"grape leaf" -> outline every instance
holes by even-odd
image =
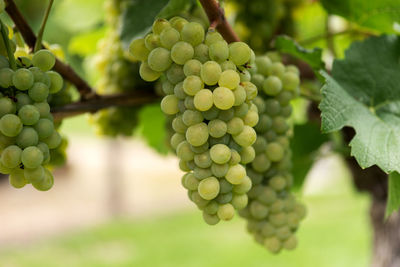
[[[354,42],[345,54],[345,59],[333,61],[332,77],[326,73],[322,72],[326,79],[326,83],[322,89],[322,100],[319,107],[321,111],[322,125],[322,132],[330,132],[339,130],[345,126],[354,127],[356,134],[350,143],[352,156],[354,156],[361,167],[365,168],[376,164],[385,172],[400,171],[400,41],[400,37],[393,35],[385,35],[378,37],[372,37],[360,42]]]
[[[286,53],[299,59],[304,61],[311,66],[314,71],[318,71],[324,68],[325,65],[322,59],[322,49],[318,48],[315,48],[311,50],[305,48],[301,46],[289,37],[285,36],[277,36],[275,43],[275,48],[281,52]]]
[[[292,152],[292,171],[294,178],[294,187],[301,187],[303,183],[305,178],[313,164],[318,150],[325,142],[329,141],[328,135],[321,134],[318,124],[314,122],[308,121],[307,123],[299,125],[294,125],[294,134],[290,144]]]
[[[120,32],[121,39],[124,47],[127,48],[133,39],[143,37],[148,32],[156,18],[168,18],[177,15],[187,8],[189,4],[193,4],[194,0],[186,1],[188,0],[151,0],[153,1],[145,0],[131,0],[133,1],[128,1],[122,16],[122,25]]]
[[[388,194],[388,198],[386,208],[385,217],[386,219],[395,211],[399,209],[400,205],[400,174],[396,172],[394,172],[389,175]]]
[[[388,33],[393,33],[394,31],[393,27],[395,22],[400,22],[400,1],[398,0],[348,0],[321,0],[322,5],[329,13],[338,15],[343,17],[362,26],[373,29]]]

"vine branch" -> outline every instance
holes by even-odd
[[[236,33],[235,33],[230,25],[226,19],[223,8],[222,8],[216,0],[200,0],[200,2],[209,19],[211,28],[216,28],[218,31],[228,43],[235,42],[240,40]]]
[[[26,44],[33,50],[37,39],[33,31],[21,13],[16,5],[13,0],[5,0],[6,5],[5,9],[17,28],[21,34]],[[57,58],[54,69],[59,73],[67,80],[71,82],[77,88],[81,95],[82,100],[84,100],[97,97],[94,91],[85,80],[80,77],[70,66],[62,62]]]

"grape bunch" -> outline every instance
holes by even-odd
[[[5,56],[0,56],[0,173],[9,174],[10,185],[20,189],[30,182],[37,189],[43,191],[49,190],[54,182],[52,173],[45,167],[50,161],[50,152],[61,145],[61,136],[54,127],[54,122],[48,102],[49,95],[59,92],[63,86],[63,80],[60,74],[51,70],[55,63],[55,57],[49,50],[38,50],[34,55],[23,62],[18,60],[18,69],[11,69],[9,61]]]
[[[289,133],[290,127],[287,121],[292,111],[290,100],[298,94],[299,86],[299,72],[295,66],[285,66],[279,61],[274,62],[267,56],[256,57],[255,64],[252,68],[252,82],[260,89],[259,94],[254,100],[255,105],[257,106],[260,118],[255,128],[258,137],[253,145],[256,155],[252,163],[247,165],[247,172],[252,181],[253,187],[248,193],[249,205],[239,213],[247,219],[247,228],[254,236],[257,242],[262,243],[270,252],[277,253],[283,248],[290,250],[296,248],[297,240],[294,234],[305,215],[305,207],[297,202],[290,190],[293,180],[290,170],[291,166],[291,156],[289,144]]]
[[[252,185],[244,166],[255,158],[255,152],[252,146],[256,139],[256,133],[253,127],[259,122],[257,106],[251,101],[257,96],[257,87],[250,81],[251,77],[247,67],[255,59],[254,54],[247,44],[241,42],[227,43],[218,32],[211,29],[206,34],[204,28],[196,22],[190,22],[180,17],[174,17],[169,20],[159,19],[154,22],[151,32],[142,39],[134,40],[129,47],[134,59],[142,61],[139,72],[144,81],[154,81],[163,75],[162,88],[165,95],[161,102],[161,110],[172,119],[172,127],[175,132],[171,138],[171,145],[180,159],[180,168],[187,173],[182,177],[182,184],[188,191],[189,198],[203,211],[203,219],[210,225],[216,224],[221,220],[231,220],[236,210],[244,209],[248,201],[247,193]]]

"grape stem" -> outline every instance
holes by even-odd
[[[6,31],[6,25],[0,19],[1,33],[2,37],[4,42],[9,60],[10,66],[14,71],[17,69],[16,63],[13,52],[12,53],[11,49],[7,32]]]
[[[65,79],[74,84],[80,93],[82,101],[89,99],[97,97],[94,90],[89,86],[87,82],[80,77],[70,66],[62,62],[57,58],[54,68],[57,72],[61,74]],[[6,6],[6,10],[8,14],[21,34],[26,44],[32,49],[34,48],[37,39],[31,28],[28,24],[16,5],[13,0],[5,0]]]
[[[159,101],[159,97],[153,92],[146,90],[135,90],[135,91],[127,93],[110,95],[98,96],[94,98],[83,101],[73,103],[58,107],[52,107],[51,111],[53,115],[55,120],[61,120],[65,118],[74,116],[89,112],[95,112],[105,108],[116,106],[135,107]]]
[[[235,42],[240,40],[236,33],[235,33],[230,25],[226,19],[223,8],[222,8],[216,0],[200,0],[200,2],[203,7],[203,8],[207,15],[210,22],[210,28],[214,28],[218,30],[218,31],[228,43]]]
[[[49,18],[50,11],[52,7],[54,0],[49,0],[49,2],[44,15],[42,23],[40,27],[36,41],[35,40],[34,52],[36,52],[41,49],[42,45],[42,40],[44,32],[45,27],[47,22],[48,16]]]

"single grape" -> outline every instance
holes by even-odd
[[[164,97],[161,102],[161,109],[164,113],[169,115],[173,115],[179,112],[178,105],[178,98],[174,95],[168,95]]]
[[[222,220],[226,220],[227,221],[232,219],[234,215],[235,211],[233,206],[232,205],[228,203],[229,204],[224,204],[220,206],[217,213],[218,217]]]
[[[48,119],[42,118],[43,119],[39,119],[39,120],[34,126],[34,128],[38,134],[38,135],[41,140],[47,138],[51,136],[55,130],[54,129],[54,125],[52,121]]]
[[[173,46],[171,50],[171,57],[172,59],[176,64],[183,65],[189,60],[193,58],[194,53],[194,49],[192,45],[190,43],[186,42],[180,41]]]
[[[200,45],[195,46],[194,51],[194,58],[202,63],[204,63],[210,60],[209,55],[209,48],[207,45],[203,44],[198,44]]]
[[[247,176],[245,176],[242,182],[242,183],[233,186],[233,192],[239,194],[244,194],[248,192],[252,187],[252,183],[251,179]]]
[[[27,183],[27,182],[24,176],[24,170],[19,168],[14,168],[10,174],[9,178],[9,182],[12,186],[16,188],[20,188],[24,187]]]
[[[255,157],[256,154],[254,148],[251,146],[247,146],[249,147],[244,147],[240,153],[241,159],[241,163],[243,164],[247,164],[253,161]]]
[[[38,133],[31,127],[25,126],[19,134],[16,139],[16,143],[21,149],[25,148],[29,146],[34,146],[38,144],[39,138]]]
[[[228,121],[227,126],[227,132],[232,135],[236,135],[242,132],[244,127],[244,123],[242,119],[238,117],[235,117]]]
[[[249,46],[245,43],[241,42],[234,42],[229,45],[229,59],[232,61],[237,65],[243,65],[249,61],[251,57],[251,50]]]
[[[245,194],[235,194],[233,197],[231,202],[233,206],[236,210],[240,210],[245,208],[247,206],[248,202],[248,196]]]
[[[152,26],[152,29],[153,33],[158,34],[159,34],[164,30],[171,27],[170,23],[165,19],[160,19],[162,18],[155,20]]]
[[[200,78],[200,77],[193,75],[187,77],[186,78],[183,83],[183,89],[187,95],[191,96],[195,96],[197,92],[199,92],[202,88],[203,90],[204,85],[203,81]]]
[[[284,156],[284,149],[279,143],[273,142],[268,144],[265,150],[265,152],[270,161],[274,162],[278,162],[282,160]]]
[[[52,134],[48,137],[42,140],[42,141],[48,145],[49,149],[54,149],[58,147],[61,143],[62,140],[60,135],[55,129]],[[40,138],[40,133],[39,136]]]
[[[203,212],[203,218],[205,222],[209,225],[216,225],[220,220],[220,219],[217,215],[213,214],[209,214],[205,212]]]
[[[234,141],[243,147],[246,147],[251,145],[255,142],[256,138],[256,133],[254,129],[252,127],[245,125],[243,128],[242,132],[241,132],[238,134],[233,136]]]
[[[194,146],[199,146],[207,142],[207,140],[209,136],[207,124],[203,123],[199,123],[189,127],[186,132],[186,138],[189,143]]]
[[[199,44],[203,42],[205,33],[203,28],[200,23],[194,22],[189,22],[184,25],[181,32],[181,36],[182,40],[189,43],[193,46],[199,45]]]
[[[211,167],[212,161],[210,156],[209,151],[207,151],[200,154],[196,154],[194,157],[194,160],[195,164],[201,168],[207,168]]]
[[[227,60],[229,56],[229,50],[227,42],[224,40],[220,41],[218,41],[213,43],[210,45],[209,46],[209,55],[210,59],[219,63],[221,63]]]
[[[0,71],[0,86],[4,88],[7,88],[13,85],[13,78],[14,72],[12,69],[8,68],[1,68]]]
[[[222,71],[220,66],[217,62],[211,61],[206,61],[202,66],[200,73],[200,75],[205,84],[210,85],[214,85],[218,82]]]
[[[176,84],[184,80],[185,78],[185,74],[184,74],[182,66],[181,66],[177,64],[173,63],[170,68],[166,71],[168,82],[169,80],[172,84]]]
[[[207,89],[203,89],[196,93],[196,94],[194,97],[194,106],[200,111],[207,111],[211,109],[213,105],[213,94],[211,90]]]
[[[164,48],[160,47],[158,47],[151,51],[148,57],[148,65],[153,71],[160,72],[166,71],[170,66],[172,63],[172,61],[170,57],[170,51]]]
[[[210,150],[210,156],[213,161],[214,162],[218,164],[222,164],[226,163],[230,160],[231,156],[231,151],[228,146],[227,146],[223,144],[215,144],[217,145],[212,146]]]
[[[45,178],[45,172],[44,167],[40,166],[34,169],[25,168],[24,171],[24,175],[27,181],[31,183],[34,182],[38,182]]]
[[[11,145],[4,149],[2,153],[1,154],[1,162],[4,167],[11,169],[16,168],[21,162],[21,155],[22,151],[19,147],[15,145]]]
[[[151,51],[156,48],[160,46],[160,40],[159,35],[151,33],[147,35],[144,40],[146,48],[150,51]]]
[[[229,165],[225,163],[226,164],[222,164],[212,163],[211,167],[211,171],[214,176],[220,178],[225,176],[229,168]]]
[[[23,125],[20,119],[17,115],[11,114],[5,114],[0,120],[0,132],[9,137],[13,137],[18,135],[21,132]]]
[[[51,172],[45,168],[44,171],[44,179],[43,179],[39,181],[32,181],[32,184],[37,190],[42,191],[47,191],[52,188],[52,187],[54,184],[54,178]]]
[[[32,86],[34,82],[34,77],[32,73],[28,69],[20,68],[14,72],[12,79],[12,82],[15,87],[20,90],[27,90],[32,87]]]
[[[37,168],[42,164],[43,160],[43,154],[41,150],[35,146],[29,146],[22,151],[21,157],[21,161],[24,165],[26,168],[30,168],[33,169]]]
[[[264,92],[268,95],[275,96],[279,94],[281,92],[282,88],[282,81],[276,76],[269,76],[269,77],[265,79],[262,85],[262,88]]]
[[[183,29],[184,25],[185,25],[189,22],[187,20],[181,17],[174,17],[170,19],[170,23],[172,27],[179,31],[181,31]]]
[[[167,28],[163,30],[160,35],[160,41],[162,46],[168,49],[171,49],[180,39],[180,34],[176,29],[172,28]]]
[[[16,109],[16,105],[10,98],[6,97],[0,97],[0,118],[7,114],[14,113],[15,113]]]
[[[139,72],[142,79],[146,81],[151,82],[157,80],[161,75],[161,73],[153,70],[150,68],[147,62],[142,62],[142,64],[140,66]]]
[[[190,59],[192,60],[187,61],[184,66],[183,69],[184,73],[187,77],[193,75],[200,76],[200,72],[202,64],[199,60],[195,59]]]
[[[201,197],[207,200],[209,200],[213,199],[218,196],[219,190],[220,190],[219,183],[218,179],[217,179],[214,177],[208,177],[208,178],[201,180],[198,187],[198,191]]]
[[[239,86],[240,78],[239,74],[235,71],[233,70],[226,70],[222,72],[220,77],[218,83],[219,86],[228,88],[232,90]]]
[[[213,120],[211,120],[208,124],[208,126],[209,132],[212,137],[217,138],[221,137],[225,135],[227,131],[227,125],[224,121],[217,119]]]
[[[63,85],[63,80],[62,76],[58,73],[54,71],[49,71],[45,73],[49,76],[51,83],[51,84],[49,88],[49,92],[52,94],[54,94],[58,92],[62,89]]]
[[[56,59],[55,57],[50,51],[45,49],[41,49],[34,54],[32,58],[32,62],[34,66],[39,68],[43,71],[48,71],[53,68],[54,64],[55,66]]]
[[[260,173],[262,173],[266,171],[271,167],[271,163],[270,161],[265,154],[258,154],[260,155],[256,155],[256,156],[251,164],[252,168],[256,171]]]
[[[140,39],[133,40],[130,44],[129,48],[129,52],[131,53],[133,60],[142,61],[146,61],[150,52],[145,45],[145,43],[144,39],[140,38]]]
[[[35,103],[33,104],[38,110],[40,114],[40,118],[47,118],[50,114],[50,107],[48,103],[46,102],[41,102],[39,103]]]
[[[214,105],[218,108],[222,110],[226,110],[230,109],[233,105],[235,101],[235,97],[232,91],[229,89],[225,87],[217,87],[213,92],[213,99]]]
[[[46,100],[49,94],[49,89],[45,84],[38,82],[36,82],[28,91],[29,96],[33,101],[38,102],[42,102]]]

